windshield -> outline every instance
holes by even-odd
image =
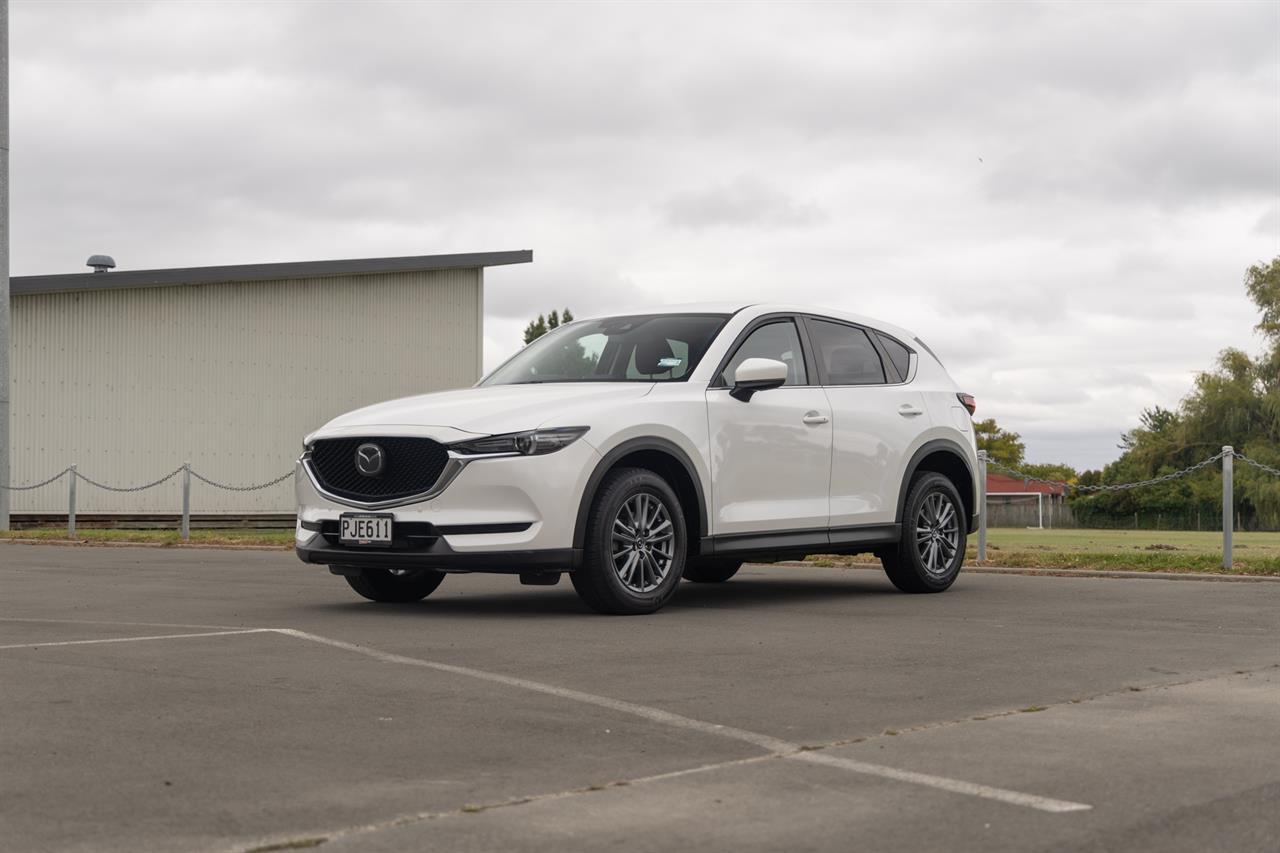
[[[728,318],[725,314],[683,314],[670,316],[650,315],[615,317],[577,322],[558,328],[531,343],[482,381],[480,385],[498,385],[569,382],[651,382],[682,381],[693,371]]]

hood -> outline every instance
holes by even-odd
[[[645,396],[654,386],[650,383],[576,383],[485,386],[413,396],[371,405],[337,417],[308,437],[307,441],[322,437],[368,433],[433,434],[438,432],[458,440],[470,435],[487,435],[530,430],[542,426],[591,426],[591,414],[600,407]]]

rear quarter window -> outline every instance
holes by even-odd
[[[877,337],[887,353],[902,382],[907,380],[911,352],[907,347],[895,339],[877,332]]]

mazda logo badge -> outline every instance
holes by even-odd
[[[359,446],[356,451],[355,458],[356,469],[361,474],[367,477],[376,477],[382,474],[386,466],[386,458],[383,449],[375,444],[367,443]]]

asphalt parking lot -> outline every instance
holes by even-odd
[[[14,850],[233,850],[322,843],[325,850],[637,850],[1276,851],[1280,845],[1280,583],[1035,577],[966,573],[945,596],[901,596],[878,571],[750,566],[725,586],[686,585],[669,608],[651,617],[603,617],[586,612],[569,586],[521,587],[513,576],[456,576],[421,605],[375,605],[356,598],[341,579],[278,552],[7,545],[0,551],[0,846]]]

